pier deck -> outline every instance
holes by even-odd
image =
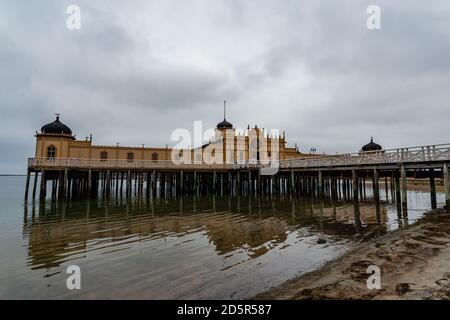
[[[29,158],[25,196],[27,200],[31,173],[34,172],[33,199],[36,194],[37,182],[40,175],[40,200],[46,200],[47,182],[51,181],[51,199],[61,199],[86,197],[135,196],[149,197],[154,196],[175,196],[187,194],[197,195],[215,193],[235,195],[245,194],[290,193],[322,196],[328,195],[332,198],[341,195],[354,200],[356,217],[358,200],[365,191],[366,185],[369,180],[375,200],[379,201],[380,179],[384,178],[386,192],[390,189],[404,215],[407,211],[407,181],[408,177],[429,179],[432,206],[436,208],[436,192],[435,179],[443,179],[447,210],[450,210],[450,178],[449,174],[450,156],[450,144],[433,145],[392,149],[379,151],[317,156],[275,161],[250,161],[230,163],[184,163],[180,161],[138,161],[107,159],[45,158]]]

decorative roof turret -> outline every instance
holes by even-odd
[[[365,152],[370,151],[378,151],[382,150],[382,146],[374,142],[373,141],[373,137],[371,137],[371,141],[367,144],[365,145],[361,148],[361,151]]]
[[[72,132],[70,128],[59,120],[59,118],[60,114],[56,114],[56,120],[41,127],[41,133],[50,134],[61,134],[72,135]]]

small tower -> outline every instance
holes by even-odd
[[[66,125],[60,121],[60,114],[56,112],[56,119],[52,122],[45,125],[41,127],[41,133],[36,132],[36,158],[46,158],[48,159],[69,157],[69,143],[75,139],[75,135],[72,134],[72,130]]]
[[[234,133],[235,131],[232,124],[226,120],[226,101],[224,101],[224,105],[223,107],[224,117],[223,121],[217,124],[216,133],[216,141],[219,140],[223,139],[223,161],[226,162],[227,156],[228,155],[229,157],[233,157],[234,151]],[[227,150],[227,144],[231,144],[230,145],[228,149],[230,150]]]

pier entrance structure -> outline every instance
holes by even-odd
[[[28,171],[25,195],[27,200],[31,176],[34,172],[32,198],[36,197],[38,181],[40,186],[39,198],[45,201],[47,194],[53,199],[75,199],[83,197],[157,197],[186,195],[225,194],[235,195],[284,194],[312,195],[319,197],[328,196],[332,199],[341,198],[352,199],[355,204],[355,218],[357,214],[359,200],[365,192],[366,184],[371,186],[374,199],[379,202],[380,181],[384,181],[386,196],[390,195],[396,202],[399,210],[407,215],[407,191],[408,179],[421,178],[429,180],[432,207],[436,208],[436,179],[442,182],[445,192],[446,208],[450,210],[450,144],[443,144],[385,150],[372,140],[358,152],[346,154],[312,156],[299,152],[297,148],[287,148],[284,132],[280,137],[262,136],[264,140],[279,139],[279,152],[276,158],[269,154],[268,162],[250,156],[253,149],[259,152],[260,137],[255,141],[248,135],[235,133],[232,124],[225,119],[217,125],[216,132],[232,130],[232,144],[223,144],[223,161],[214,163],[196,162],[175,162],[171,159],[172,149],[147,147],[97,146],[92,143],[92,135],[84,140],[77,140],[70,128],[62,123],[57,115],[56,120],[42,127],[36,134],[36,156],[28,159]],[[264,168],[274,166],[278,169],[271,175],[261,174]],[[196,149],[175,151],[192,153],[193,160]],[[243,141],[243,148],[237,148],[239,141]],[[244,157],[238,154],[243,149]]]

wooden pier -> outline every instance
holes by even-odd
[[[214,194],[223,195],[294,194],[318,197],[341,198],[354,201],[355,207],[355,217],[358,217],[358,200],[366,197],[366,189],[370,186],[375,202],[379,204],[380,198],[380,188],[384,187],[386,196],[396,201],[399,210],[403,215],[407,215],[407,197],[408,179],[428,179],[432,207],[436,208],[436,180],[443,181],[447,210],[450,210],[450,144],[435,145],[367,152],[311,157],[265,163],[257,161],[250,161],[228,164],[205,164],[175,163],[171,161],[143,161],[61,158],[28,158],[28,171],[25,194],[26,201],[29,197],[29,189],[32,173],[32,199],[36,197],[39,180],[39,200],[44,201],[48,194],[52,200],[67,199],[125,197],[167,197],[189,195],[203,195]]]

